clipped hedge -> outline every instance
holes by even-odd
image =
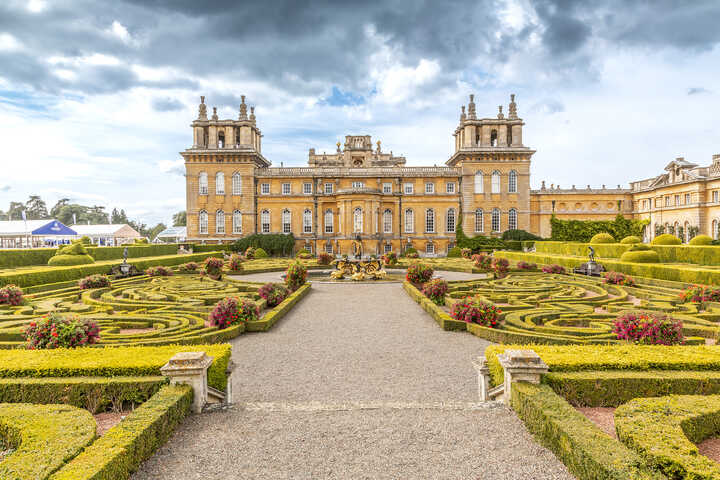
[[[450,331],[466,331],[470,325],[465,322],[456,320],[451,317],[443,310],[428,298],[410,282],[404,280],[403,287],[410,296],[412,298],[429,314],[443,330]]]
[[[616,243],[614,238],[611,234],[604,232],[593,235],[590,241],[591,244],[609,244]]]
[[[307,282],[286,298],[279,304],[266,313],[263,317],[256,321],[246,323],[246,331],[250,332],[267,331],[278,321],[286,315],[294,305],[310,292],[311,284]]]
[[[551,239],[558,241],[574,241],[587,242],[595,235],[601,233],[607,233],[613,236],[613,238],[623,238],[630,235],[641,236],[644,227],[649,224],[649,220],[632,220],[624,218],[622,214],[618,214],[613,221],[577,220],[563,220],[559,219],[553,214],[550,219],[551,229]]]
[[[88,411],[67,405],[36,405],[24,403],[0,404],[0,439],[5,440],[5,445],[16,449],[0,462],[0,478],[10,480],[31,480],[44,479],[61,467],[95,439],[96,431],[96,422]]]
[[[642,251],[628,251],[622,254],[619,260],[623,262],[640,263],[659,263],[659,257],[658,253],[652,250],[648,250]]]
[[[512,407],[528,429],[540,443],[552,451],[567,467],[571,473],[581,480],[596,480],[600,479],[621,480],[661,480],[665,477],[649,468],[640,456],[601,431],[589,420],[566,402],[546,385],[535,385],[528,383],[514,383],[512,387],[511,402]]]
[[[35,265],[46,265],[51,257],[54,256],[57,250],[56,248],[36,248],[32,249],[0,249],[0,269],[14,268]]]
[[[89,255],[70,255],[62,254],[60,255],[56,255],[50,258],[48,262],[48,266],[69,266],[90,264],[94,263],[94,259]]]
[[[642,243],[642,239],[638,236],[632,235],[625,237],[621,239],[620,243],[623,244],[633,244]]]
[[[679,238],[673,235],[668,233],[669,234],[662,234],[654,238],[651,242],[652,245],[679,245],[683,242]]]
[[[593,245],[597,258],[601,260],[618,258],[625,252],[633,248],[646,247],[657,252],[659,256],[659,261],[663,263],[690,263],[700,265],[720,265],[720,246],[667,245],[625,244],[600,244]],[[567,242],[537,242],[535,246],[536,252],[545,254],[587,257],[588,253],[588,244]]]
[[[713,240],[710,236],[706,235],[698,235],[694,237],[689,241],[689,245],[698,246],[702,245],[703,246],[711,245],[713,244]]]
[[[112,428],[59,471],[50,477],[50,480],[125,480],[167,440],[177,425],[189,414],[193,396],[192,387],[185,385],[176,385],[164,387],[149,400],[135,410],[121,422]]]

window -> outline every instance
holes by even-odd
[[[283,195],[287,195],[291,194],[291,184],[289,183],[283,183],[282,186],[282,193]]]
[[[303,232],[307,234],[308,233],[312,233],[312,213],[310,209],[305,209],[303,213]]]
[[[304,183],[303,186],[303,193],[306,194],[312,194],[312,183]]]
[[[325,253],[330,254],[334,253],[333,252],[333,248],[332,243],[329,242],[325,244]]]
[[[675,206],[680,205],[680,195],[675,195],[674,198],[674,204],[677,205]]]
[[[241,234],[242,232],[242,215],[240,211],[236,209],[233,213],[233,217],[232,221],[233,225],[233,233],[236,234]]]
[[[261,194],[266,195],[266,194],[270,194],[270,184],[268,183],[262,183],[261,186]]]
[[[390,244],[384,244],[384,248],[383,249],[385,254],[392,252],[392,245]]]
[[[382,192],[385,194],[391,194],[392,192],[392,184],[390,183],[383,183],[382,186]]]
[[[500,193],[500,172],[496,170],[492,172],[491,179],[491,193]]]
[[[493,232],[499,232],[500,230],[500,211],[497,207],[492,210],[491,219],[491,227]]]
[[[410,233],[414,232],[414,213],[412,209],[406,209],[405,212],[405,218],[404,216],[405,224],[405,231],[406,233]]]
[[[333,233],[333,212],[331,209],[327,209],[325,212],[324,222],[325,226],[325,233]]]
[[[199,175],[199,194],[202,195],[208,195],[208,177],[206,172],[201,172]]]
[[[219,209],[216,213],[216,234],[225,234],[225,215],[223,211]]]
[[[353,217],[354,219],[354,227],[353,231],[356,233],[362,233],[363,229],[363,214],[362,209],[358,207],[354,211]]]
[[[718,239],[718,232],[719,234],[718,227],[718,222],[717,220],[713,220],[712,225],[712,238],[716,240]]]
[[[286,209],[282,211],[282,229],[285,234],[291,233],[291,212],[287,209]]]
[[[199,233],[202,234],[207,234],[208,232],[208,215],[206,211],[202,210],[199,213],[199,219],[198,217],[199,225]]]
[[[713,191],[712,196],[712,201],[714,202],[718,202],[719,200],[719,193],[716,189],[716,191]]]
[[[223,195],[225,194],[224,173],[222,172],[217,172],[215,181],[216,185],[216,195]]]
[[[355,189],[359,189],[364,188],[364,183],[361,181],[356,181],[352,182],[352,188]]]
[[[491,146],[495,147],[498,146],[498,135],[497,130],[493,130],[495,129],[491,130],[490,142]]]
[[[404,186],[404,193],[407,194],[413,194],[414,188],[413,184],[411,183],[405,183]]]
[[[508,185],[508,192],[511,193],[517,193],[517,173],[514,169],[509,172]]]
[[[333,192],[333,184],[331,183],[325,183],[324,186],[324,193],[327,194],[332,194]]]
[[[665,197],[665,206],[670,206],[670,197]]]
[[[425,228],[426,233],[434,233],[435,231],[435,223],[434,210],[432,209],[427,209],[426,212],[426,230]]]
[[[235,173],[233,174],[232,179],[232,195],[241,195],[242,193],[242,179],[240,173]]]
[[[433,194],[435,190],[434,189],[434,184],[432,183],[426,183],[425,186],[425,193],[428,194]]]
[[[312,254],[313,250],[312,244],[307,243],[304,245],[304,249],[308,251],[308,252]]]
[[[269,210],[263,210],[261,213],[261,232],[264,233],[269,233],[270,231],[270,214]]]
[[[453,194],[455,193],[455,183],[453,182],[449,183],[446,183],[446,193]]]
[[[435,252],[435,246],[432,242],[428,242],[426,245],[426,253],[429,254],[434,254]]]
[[[454,208],[450,208],[447,212],[446,223],[446,231],[449,232],[453,232],[455,231],[456,221],[456,213]]]
[[[386,233],[392,233],[392,212],[390,209],[386,209],[383,214],[383,232]]]
[[[484,192],[484,188],[483,184],[484,178],[483,174],[481,171],[477,171],[475,175],[475,194],[479,194]]]
[[[475,213],[475,232],[484,232],[484,213],[482,209],[477,209]]]
[[[516,230],[517,228],[517,210],[513,208],[511,208],[508,213],[508,228],[512,230]]]
[[[685,204],[687,205],[691,203],[691,194],[685,194]]]

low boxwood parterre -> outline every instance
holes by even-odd
[[[32,249],[0,249],[0,269],[13,268],[38,265],[46,265],[49,259],[56,254],[58,248],[34,248]],[[162,245],[139,245],[127,246],[128,258],[133,258],[170,255],[178,252],[178,244],[164,244]],[[87,253],[97,261],[123,259],[125,247],[100,247],[86,246]],[[198,253],[205,251],[215,251],[222,250],[222,246],[214,245],[207,245],[208,249],[194,250]]]
[[[16,449],[0,462],[0,478],[10,480],[43,480],[60,468],[94,440],[96,435],[96,422],[88,411],[67,405],[35,405],[27,403],[2,403],[0,407],[0,436],[7,446]]]
[[[80,454],[51,476],[49,480],[126,480],[137,469],[141,462],[150,457],[158,447],[165,442],[179,422],[189,414],[193,396],[192,388],[186,385],[167,385],[123,420],[86,448]]]

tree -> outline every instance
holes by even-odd
[[[115,208],[112,210],[111,217],[111,223],[114,224],[127,224],[130,222],[129,221],[123,209],[119,211]]]
[[[58,216],[61,208],[66,205],[70,203],[70,199],[66,198],[63,198],[58,200],[56,204],[52,208],[50,211],[50,217],[57,219]]]
[[[10,202],[10,204],[7,212],[8,220],[22,220],[22,212],[26,210],[25,205],[21,202]]]
[[[55,216],[56,219],[62,223],[67,225],[71,225],[74,223],[87,223],[86,212],[87,214],[88,207],[77,204],[63,204]]]
[[[131,227],[141,234],[143,236],[149,236],[149,231],[146,224],[141,222],[141,221],[128,220],[126,223]]]
[[[40,219],[44,219],[48,218],[48,215],[46,203],[42,200],[40,196],[36,195],[31,195],[25,205],[27,219],[31,219],[33,220]]]
[[[150,230],[148,236],[150,240],[154,240],[156,236],[167,228],[165,224],[163,223],[158,223],[156,226],[151,229]]]
[[[187,224],[187,218],[186,211],[180,211],[173,215],[173,226],[186,226]]]
[[[106,224],[110,223],[108,214],[104,211],[105,207],[96,205],[87,209],[84,220],[87,221],[89,220],[91,224]]]

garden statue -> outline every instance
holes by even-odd
[[[577,274],[581,274],[591,276],[600,276],[601,272],[605,272],[605,268],[600,264],[596,262],[595,254],[595,250],[592,246],[588,246],[589,254],[589,261],[584,263],[577,267],[573,271]]]
[[[591,246],[589,246],[589,260],[591,263],[595,263],[595,251],[593,247]]]
[[[123,263],[127,263],[128,252],[128,248],[126,246],[123,251]]]
[[[352,242],[353,248],[353,253],[356,259],[361,259],[362,255],[362,247],[361,238],[359,234],[357,234],[356,239]]]

